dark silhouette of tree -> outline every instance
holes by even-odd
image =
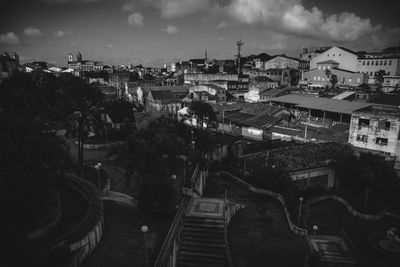
[[[81,78],[70,75],[61,76],[61,88],[63,96],[64,109],[66,116],[65,120],[67,125],[68,134],[72,134],[78,136],[78,162],[82,171],[84,157],[83,152],[83,146],[88,136],[89,132],[101,128],[96,126],[102,123],[98,110],[96,107],[102,104],[104,98],[101,91],[87,84]]]
[[[204,123],[206,124],[206,128],[210,127],[211,123],[217,121],[216,114],[213,109],[211,105],[205,102],[201,101],[192,101],[189,108],[190,110],[190,115],[195,117],[197,122],[197,127],[200,128],[204,128]]]
[[[332,89],[336,88],[336,86],[338,83],[338,79],[336,75],[332,74],[330,77],[329,81],[331,82],[331,87]]]
[[[384,82],[384,77],[386,74],[385,70],[379,70],[376,75],[376,79],[380,85],[381,84]]]

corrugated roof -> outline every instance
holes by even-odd
[[[370,106],[370,103],[357,102],[353,102],[345,100],[339,100],[333,99],[323,98],[307,95],[291,94],[293,95],[287,95],[275,98],[271,101],[279,103],[285,103],[297,105],[299,107],[317,110],[327,111],[330,112],[347,114],[351,115],[353,111]]]

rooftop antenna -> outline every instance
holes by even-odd
[[[238,69],[238,75],[242,74],[241,73],[241,66],[240,62],[241,56],[241,48],[244,44],[244,42],[240,39],[241,40],[237,41],[237,45],[238,51],[237,57],[238,61],[237,59]]]

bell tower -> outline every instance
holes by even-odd
[[[68,62],[72,62],[73,60],[73,54],[71,53],[69,53],[68,58]]]

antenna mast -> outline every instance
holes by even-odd
[[[241,73],[241,62],[240,64],[241,56],[241,48],[244,44],[244,42],[240,39],[241,40],[237,41],[238,54],[237,55],[237,63],[238,67],[237,67],[238,69],[237,70],[239,76]]]

